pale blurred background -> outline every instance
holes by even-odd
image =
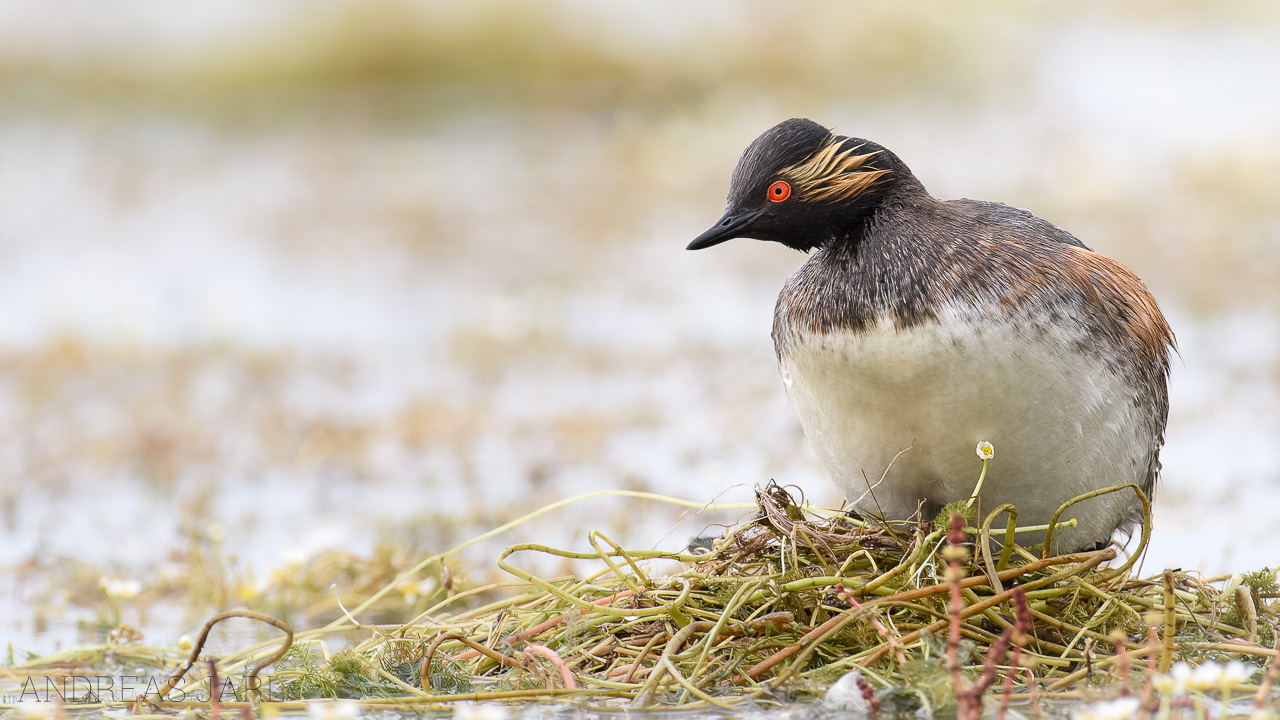
[[[1135,269],[1160,300],[1180,339],[1155,538],[1145,565],[1229,573],[1280,563],[1280,6],[1273,2],[992,3],[566,2],[120,2],[0,0],[0,632],[0,640],[37,652],[102,636],[101,574],[139,579],[145,588],[131,621],[158,643],[175,638],[212,606],[271,603],[273,582],[325,552],[384,558],[392,570],[559,498],[601,488],[648,490],[700,501],[750,501],[752,485],[773,479],[800,486],[817,505],[839,503],[785,403],[769,337],[773,298],[802,255],[746,240],[695,255],[682,247],[719,214],[736,157],[761,130],[801,115],[894,149],[936,196],[993,199],[1029,209]],[[679,522],[679,509],[640,501],[590,500],[479,547],[458,570],[484,574],[495,549],[524,538],[584,549],[583,531],[595,527],[630,545],[676,547],[727,512]],[[162,599],[215,576],[239,583],[165,614]]]

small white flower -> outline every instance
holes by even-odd
[[[341,700],[337,701],[315,701],[307,703],[308,716],[313,720],[353,720],[361,716],[361,709],[358,702],[351,700]]]
[[[169,584],[173,584],[185,582],[188,577],[188,571],[184,565],[174,562],[166,562],[159,565],[155,573],[155,577],[162,583]]]
[[[131,579],[102,577],[98,582],[108,597],[114,599],[130,599],[138,595],[142,589],[142,585],[140,581]]]
[[[14,704],[13,707],[19,717],[25,720],[43,720],[51,716],[50,707],[52,703],[36,701],[37,702],[19,702]]]
[[[512,716],[510,711],[506,706],[488,703],[468,703],[455,706],[453,720],[507,720]]]
[[[1247,681],[1251,674],[1244,663],[1238,660],[1231,660],[1224,668],[1219,679],[1219,686],[1224,689],[1229,689],[1243,684]]]
[[[437,584],[434,578],[430,578],[416,582],[407,581],[401,584],[399,588],[405,603],[409,605],[415,604],[420,597],[428,595],[434,591]]]
[[[1152,679],[1152,686],[1159,695],[1164,696],[1179,696],[1185,693],[1186,689],[1183,681],[1176,678],[1172,675],[1166,674],[1156,674]]]
[[[183,634],[178,638],[176,643],[177,649],[185,651],[191,650],[194,645],[192,637],[188,634]]]
[[[1137,698],[1127,697],[1109,701],[1097,702],[1083,707],[1073,713],[1074,720],[1128,720],[1134,716],[1139,706],[1140,702]]]
[[[1207,661],[1194,669],[1190,676],[1186,681],[1186,685],[1189,689],[1202,691],[1219,688],[1225,670],[1221,665],[1213,661]]]
[[[994,456],[994,446],[989,441],[980,441],[976,447],[976,455],[982,460],[991,460]]]

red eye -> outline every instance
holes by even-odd
[[[770,201],[775,203],[779,203],[787,199],[791,193],[791,186],[785,181],[780,180],[771,184],[767,191],[767,196]]]

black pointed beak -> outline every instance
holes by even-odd
[[[763,211],[745,212],[736,212],[730,209],[712,226],[696,238],[687,246],[686,250],[697,250],[707,248],[738,237],[742,237],[744,233],[760,215]]]

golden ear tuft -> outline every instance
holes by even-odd
[[[784,171],[781,176],[790,181],[799,198],[806,201],[827,201],[852,199],[876,184],[890,172],[868,165],[877,153],[856,154],[861,145],[842,149],[843,141],[833,140],[805,161]]]

